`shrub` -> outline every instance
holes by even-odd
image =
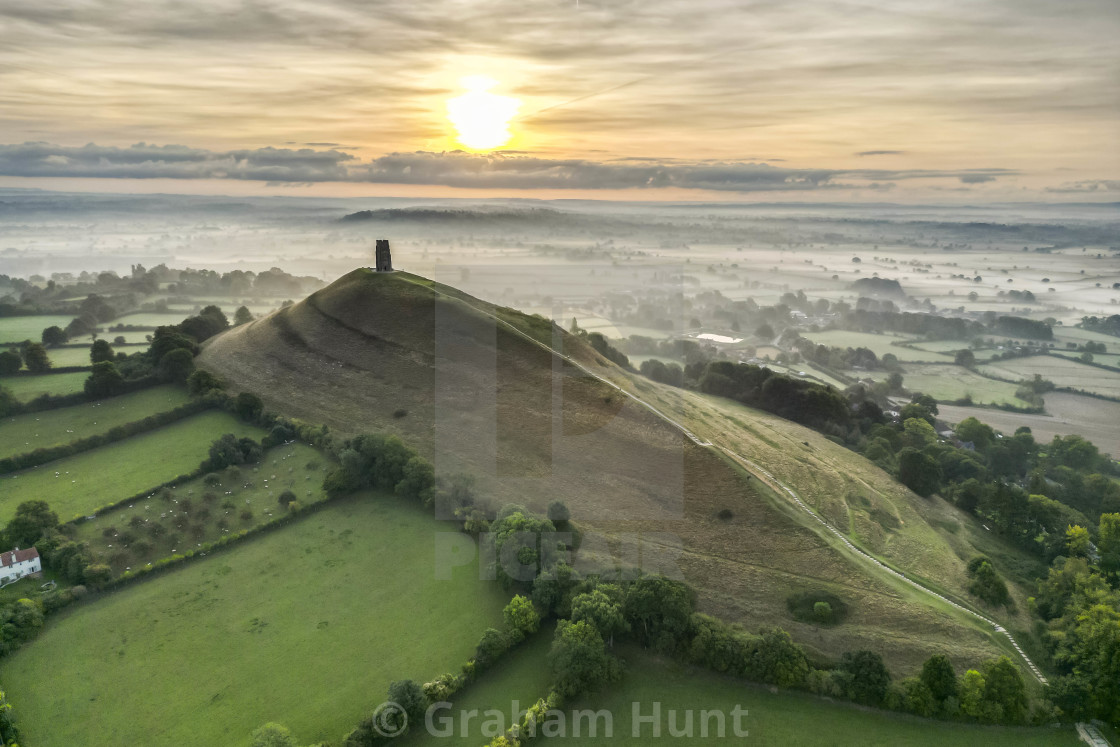
[[[827,625],[838,624],[846,618],[849,612],[848,605],[836,595],[822,590],[795,593],[786,599],[787,609],[794,618],[802,622]]]

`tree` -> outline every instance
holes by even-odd
[[[255,395],[249,392],[240,392],[236,398],[234,404],[235,413],[242,419],[248,421],[253,421],[260,415],[263,410],[263,403],[261,399]]]
[[[297,747],[297,743],[289,729],[278,723],[272,722],[263,725],[252,732],[250,747]]]
[[[0,417],[4,417],[18,409],[20,404],[14,394],[8,389],[0,386]]]
[[[950,659],[942,654],[935,654],[925,661],[919,678],[929,689],[933,696],[938,702],[943,702],[947,697],[958,695],[958,684],[956,675]]]
[[[186,349],[180,348],[168,352],[160,359],[157,369],[157,375],[164,381],[180,383],[186,382],[194,369],[193,357],[190,351]]]
[[[1005,655],[986,663],[983,668],[985,684],[983,698],[987,707],[986,712],[995,716],[994,720],[1012,724],[1021,723],[1025,717],[1027,702],[1025,688],[1021,673],[1011,660]]]
[[[826,601],[819,601],[814,603],[813,610],[813,617],[822,623],[831,621],[833,612],[831,604]]]
[[[942,477],[942,471],[940,465],[928,455],[911,447],[905,447],[898,453],[899,475],[899,480],[916,493],[927,498],[940,488]]]
[[[22,360],[19,354],[10,350],[0,351],[0,376],[13,374],[19,371],[22,366]]]
[[[247,437],[239,439],[231,432],[223,435],[212,443],[209,452],[209,470],[218,471],[229,466],[255,462],[259,460],[262,452],[259,444]]]
[[[644,645],[651,646],[665,653],[672,652],[685,637],[695,606],[695,601],[692,590],[684,583],[657,576],[645,576],[632,583],[626,597],[624,609],[627,622],[638,641]]]
[[[393,681],[388,689],[387,702],[396,704],[401,709],[394,714],[396,717],[393,731],[403,731],[410,724],[422,724],[427,705],[427,700],[420,685],[411,679]]]
[[[970,350],[964,349],[957,351],[955,358],[955,363],[960,366],[971,368],[976,364],[975,354]]]
[[[103,361],[93,365],[89,376],[84,383],[84,390],[87,396],[94,399],[104,398],[119,393],[124,381],[124,377],[113,362]]]
[[[282,507],[286,508],[289,504],[298,500],[294,492],[290,490],[283,490],[278,497],[278,504]]]
[[[1086,528],[1076,525],[1068,525],[1065,534],[1065,545],[1068,556],[1073,557],[1087,557],[1090,547],[1090,535]]]
[[[10,521],[5,532],[5,544],[9,546],[30,547],[34,545],[50,530],[59,526],[59,519],[56,513],[50,509],[46,501],[40,500],[22,502],[16,509],[14,517]]]
[[[45,328],[42,332],[41,339],[43,346],[54,346],[63,344],[67,342],[69,338],[65,331],[60,327],[56,325]]]
[[[215,376],[211,373],[203,369],[196,368],[187,378],[187,383],[188,391],[192,394],[200,395],[215,390],[221,390],[223,386],[222,382]]]
[[[559,500],[555,500],[549,503],[546,514],[548,519],[558,526],[566,524],[569,521],[571,516],[570,511],[564,502]]]
[[[592,624],[586,621],[573,622],[565,620],[559,623],[549,655],[549,662],[552,670],[555,690],[563,697],[571,698],[596,689],[617,677],[617,664],[607,652],[602,637]]]
[[[480,667],[487,668],[500,658],[509,648],[511,644],[508,636],[499,630],[489,627],[483,634],[476,648],[474,659]]]
[[[881,704],[885,698],[890,684],[890,676],[880,655],[868,650],[859,650],[854,652],[845,652],[841,660],[840,669],[843,679],[845,693],[853,700],[862,704],[876,706]]]
[[[247,323],[253,321],[254,317],[250,311],[246,306],[241,306],[236,309],[234,319],[234,326],[239,326]]]
[[[90,349],[90,356],[91,362],[95,364],[100,362],[111,361],[114,359],[114,354],[109,342],[103,339],[98,339],[93,342]]]
[[[801,647],[794,643],[787,632],[777,627],[763,629],[760,639],[754,647],[746,667],[746,674],[756,680],[785,687],[793,687],[803,683],[810,672],[808,661]]]
[[[1100,564],[1102,571],[1114,574],[1120,572],[1120,513],[1107,513],[1101,515],[1099,524],[1098,547],[1101,557]]]
[[[523,636],[534,633],[539,629],[540,615],[535,609],[531,600],[521,595],[515,595],[503,611],[503,618],[508,629],[512,631],[516,631]]]
[[[24,362],[29,371],[37,373],[42,373],[48,371],[52,366],[46,350],[40,343],[30,343],[25,349],[23,355]]]
[[[613,648],[614,636],[626,632],[629,628],[621,604],[610,597],[600,589],[595,589],[590,592],[575,596],[572,600],[571,621],[576,622],[587,620],[604,637]]]
[[[998,606],[1007,604],[1010,599],[1006,584],[988,560],[981,558],[974,568],[971,563],[969,569],[972,580],[969,587],[969,592],[975,595],[989,604]]]

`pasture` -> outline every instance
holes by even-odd
[[[581,722],[584,732],[576,741],[581,745],[613,744],[643,747],[657,741],[652,723],[633,720],[635,710],[647,718],[655,714],[654,703],[660,704],[660,739],[718,745],[760,744],[765,745],[824,744],[834,747],[874,747],[878,746],[937,747],[948,744],[983,744],[988,747],[1078,746],[1077,732],[1070,726],[1059,729],[991,727],[952,723],[863,708],[790,691],[774,691],[705,671],[691,669],[674,661],[658,658],[633,647],[622,650],[626,666],[622,681],[597,694],[582,697],[567,708],[568,738],[541,737],[540,744],[562,745],[571,742],[575,720],[569,716],[572,709],[607,710],[611,715],[613,736],[605,736],[602,719],[597,737],[587,737],[587,718]],[[676,729],[687,729],[686,712],[692,711],[692,739],[669,737],[670,710],[676,710]],[[735,736],[732,712],[738,706],[747,712],[739,721],[748,734]],[[724,736],[719,736],[717,718],[701,719],[701,711],[716,711],[724,713]],[[703,722],[710,726],[706,739],[700,735]]]
[[[1120,456],[1120,403],[1092,398],[1085,395],[1057,392],[1050,392],[1045,395],[1046,414],[1030,414],[1009,412],[991,409],[945,405],[939,405],[940,418],[953,425],[971,416],[1006,434],[1012,434],[1019,427],[1029,427],[1038,443],[1048,443],[1057,435],[1079,435],[1094,443],[1104,453]]]
[[[457,667],[471,656],[484,628],[501,625],[501,609],[509,598],[496,583],[479,581],[477,564],[454,568],[451,580],[436,579],[436,543],[473,554],[474,541],[391,496],[359,493],[289,525],[166,574],[74,608],[49,623],[39,638],[6,661],[4,684],[29,744],[45,747],[140,745],[155,747],[194,744],[248,745],[251,730],[268,721],[289,725],[300,744],[339,739],[381,702],[391,681],[408,677],[421,682]]]
[[[1009,359],[991,363],[980,367],[982,372],[1003,378],[1018,379],[1029,378],[1037,374],[1050,381],[1060,388],[1068,388],[1090,392],[1112,397],[1120,397],[1120,372],[1112,371],[1088,365],[1062,357],[1049,355]]]
[[[288,512],[287,503],[280,504],[279,498],[287,489],[296,494],[299,505],[306,507],[323,500],[322,479],[331,461],[316,448],[293,442],[270,449],[258,464],[228,467],[212,479],[199,478],[162,490],[119,510],[102,514],[77,526],[76,537],[87,542],[96,559],[111,566],[115,574],[219,539],[225,535],[266,523]]]
[[[206,412],[164,427],[85,452],[0,478],[0,521],[8,522],[21,502],[38,499],[45,500],[63,521],[86,514],[197,469],[201,461],[207,457],[211,441],[228,432],[259,439],[264,433],[261,429],[245,424],[225,412]]]
[[[910,342],[915,339],[911,336],[901,335],[875,334],[843,330],[830,330],[821,332],[803,332],[802,336],[816,343],[831,347],[848,348],[868,348],[879,358],[888,353],[895,355],[901,362],[951,362],[952,357],[927,350],[913,349],[894,344],[900,342]],[[967,347],[967,343],[961,342],[959,347]]]
[[[86,372],[72,372],[68,373],[25,375],[0,378],[0,386],[10,390],[17,399],[22,402],[27,402],[45,394],[58,395],[66,395],[83,391],[85,381],[90,375]]]
[[[73,320],[74,316],[56,315],[40,315],[36,316],[17,316],[0,318],[0,344],[7,343],[17,343],[29,339],[35,342],[40,342],[43,329],[52,326],[58,326],[64,329]]]
[[[0,458],[64,444],[103,433],[117,426],[143,419],[151,415],[173,409],[189,401],[190,397],[184,388],[166,385],[97,401],[0,419]]]
[[[963,367],[950,364],[909,364],[904,367],[903,385],[908,391],[925,393],[940,401],[956,401],[969,395],[976,404],[997,404],[1006,402],[1020,406],[1030,406],[1027,402],[1018,399],[1015,395],[1017,384],[999,381],[982,376]],[[887,372],[877,371],[867,374],[878,381],[888,376]]]
[[[549,693],[552,676],[546,660],[554,634],[554,626],[546,623],[539,632],[511,651],[491,669],[485,672],[480,679],[452,697],[453,708],[448,711],[440,711],[434,722],[443,729],[444,722],[437,717],[452,716],[451,726],[454,736],[433,735],[424,728],[414,729],[396,743],[398,747],[437,747],[453,740],[470,745],[484,745],[490,738],[483,734],[481,718],[458,718],[457,714],[477,709],[480,714],[489,709],[498,709],[504,713],[507,729],[512,721],[510,713],[514,701],[518,702],[519,710],[525,709]]]

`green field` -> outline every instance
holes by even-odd
[[[148,342],[147,338],[154,334],[154,330],[126,331],[109,331],[106,327],[106,331],[101,336],[112,344],[115,339],[120,336],[125,338],[126,343],[131,344],[145,344]],[[125,352],[131,352],[126,349]]]
[[[613,737],[605,737],[602,720],[598,737],[587,737],[587,719],[583,720],[584,733],[573,742],[572,731],[576,720],[568,712],[568,738],[543,737],[540,744],[606,744],[643,746],[657,743],[651,723],[633,723],[634,707],[646,718],[654,714],[654,703],[660,703],[661,739],[669,743],[692,743],[721,745],[818,745],[864,747],[967,745],[983,744],[987,747],[1035,747],[1079,744],[1075,729],[986,727],[949,723],[857,707],[794,692],[774,691],[703,671],[694,670],[671,661],[657,659],[636,649],[624,649],[626,668],[622,682],[602,693],[587,696],[570,705],[571,709],[605,709],[612,715]],[[701,710],[725,713],[724,738],[718,736],[718,721],[708,720],[710,729],[706,739],[701,734]],[[687,729],[686,712],[692,710],[693,738],[670,737],[670,710],[677,710],[677,729]],[[737,705],[748,712],[739,720],[748,735],[735,737],[732,713]]]
[[[442,718],[451,716],[453,736],[442,736],[446,731],[431,733],[425,728],[413,729],[396,743],[399,747],[439,746],[454,743],[462,743],[477,747],[486,743],[490,739],[482,730],[482,718],[467,719],[458,717],[459,713],[477,709],[480,714],[489,709],[498,709],[505,713],[506,728],[512,723],[511,710],[514,701],[518,701],[518,709],[522,711],[549,693],[552,677],[546,660],[554,634],[553,625],[544,625],[537,634],[506,655],[494,668],[484,673],[481,678],[452,698],[453,709],[441,710],[433,720],[441,729],[445,729]]]
[[[951,360],[949,356],[926,350],[918,350],[892,344],[898,342],[908,342],[914,339],[910,336],[878,334],[841,330],[830,330],[822,332],[806,332],[801,335],[815,343],[831,347],[848,348],[868,348],[879,357],[889,353],[895,355],[900,361],[927,362],[947,362]],[[967,345],[961,342],[961,348]]]
[[[1086,342],[1096,342],[1105,344],[1107,353],[1120,353],[1120,338],[1113,336],[1076,327],[1054,327],[1054,338],[1062,344],[1068,341],[1084,344]]]
[[[918,341],[913,344],[920,349],[933,352],[952,355],[957,351],[970,348],[969,341],[963,340],[938,340],[934,341]]]
[[[0,386],[10,390],[20,402],[26,402],[34,399],[44,394],[61,395],[71,394],[83,391],[84,384],[89,375],[86,371],[68,373],[10,376],[0,379]]]
[[[70,345],[48,349],[48,356],[54,367],[91,366],[89,345],[84,344],[79,346]],[[129,355],[146,350],[146,344],[129,345],[121,346],[112,344],[112,339],[117,335],[103,335],[102,339],[108,340],[112,346],[114,353],[124,353]]]
[[[115,319],[106,326],[105,336],[109,339],[123,333],[108,331],[109,327],[117,325],[129,325],[154,327],[178,324],[191,314],[186,312],[170,312],[166,313],[148,312],[140,312],[119,317]],[[151,334],[150,330],[144,334]]]
[[[170,425],[111,444],[0,478],[0,521],[7,521],[21,502],[38,499],[46,500],[63,521],[83,515],[194,470],[207,455],[211,441],[228,432],[259,438],[264,434],[261,429],[245,424],[225,412],[207,412]]]
[[[40,316],[21,316],[0,318],[0,343],[19,342],[29,339],[35,342],[40,342],[43,329],[52,326],[58,326],[64,328],[73,320],[74,316],[52,315],[42,315]]]
[[[990,379],[962,367],[950,364],[909,364],[904,367],[903,378],[903,387],[912,392],[921,392],[943,401],[954,401],[970,395],[975,404],[997,404],[1006,402],[1020,406],[1030,406],[1027,402],[1018,399],[1015,395],[1017,384]],[[878,381],[888,377],[888,372],[877,371],[867,374]]]
[[[294,491],[300,504],[306,507],[323,500],[322,479],[331,460],[316,448],[294,442],[270,449],[259,464],[229,467],[220,473],[221,483],[208,485],[203,477],[176,486],[156,496],[79,524],[76,529],[76,539],[86,541],[97,560],[110,565],[116,574],[207,542],[212,542],[227,534],[269,522],[287,512],[287,506],[279,503],[279,496],[286,490]]]
[[[184,388],[167,385],[93,402],[0,419],[0,458],[59,445],[100,434],[120,425],[144,419],[148,416],[173,409],[191,400]]]
[[[1120,368],[1120,354],[1109,354],[1093,353],[1093,362],[1097,364]],[[1073,360],[1077,360],[1083,353],[1071,350],[1059,350],[1055,349],[1051,354]]]
[[[4,685],[28,744],[43,747],[146,745],[246,745],[252,729],[271,720],[289,725],[300,743],[339,739],[382,701],[391,680],[411,678],[421,682],[458,667],[471,656],[484,628],[501,624],[501,608],[509,598],[497,584],[479,581],[477,566],[456,567],[451,580],[436,580],[434,561],[437,539],[473,553],[472,540],[430,519],[422,510],[387,496],[359,495],[310,515],[292,525],[176,571],[76,607],[49,623],[41,636],[5,662]]]
[[[1031,378],[1035,373],[1052,382],[1058,387],[1087,391],[1112,397],[1120,397],[1120,372],[1112,371],[1088,365],[1059,356],[1050,355],[1008,359],[985,365],[979,370],[1001,378],[1018,379]]]

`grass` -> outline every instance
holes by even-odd
[[[0,318],[0,344],[19,342],[29,339],[35,342],[40,342],[43,329],[52,326],[58,326],[64,329],[73,320],[74,316],[52,315],[42,315],[40,316],[21,316]]]
[[[22,402],[28,402],[44,394],[61,395],[71,394],[83,391],[85,380],[90,377],[88,372],[74,372],[70,373],[25,375],[0,378],[0,386],[10,390],[17,399]]]
[[[225,412],[207,412],[167,426],[102,447],[0,478],[0,521],[7,522],[21,502],[37,499],[45,500],[63,521],[86,514],[192,471],[206,458],[211,441],[228,432],[259,438],[264,434],[260,429],[245,424]]]
[[[435,723],[441,727],[446,723],[438,718],[451,716],[454,737],[432,735],[424,728],[414,729],[395,743],[397,747],[436,747],[453,739],[475,746],[485,744],[490,737],[482,732],[482,718],[460,718],[458,714],[475,710],[480,714],[489,709],[498,709],[504,713],[506,729],[512,722],[511,711],[516,700],[520,712],[548,694],[552,678],[547,658],[554,634],[554,627],[546,624],[539,632],[512,651],[478,680],[452,698],[452,709],[438,712]]]
[[[580,736],[576,742],[581,745],[606,744],[644,746],[656,742],[652,724],[632,721],[635,708],[646,718],[654,714],[654,703],[660,703],[661,738],[667,741],[722,745],[758,744],[763,745],[805,744],[862,747],[888,746],[933,747],[949,744],[983,744],[987,747],[1034,747],[1067,745],[1073,747],[1079,743],[1074,729],[986,727],[929,720],[834,702],[801,693],[771,690],[653,657],[637,649],[625,648],[626,669],[621,682],[604,692],[583,697],[569,706],[573,709],[607,710],[613,717],[613,737],[606,737],[601,727],[598,737]],[[716,720],[711,720],[707,738],[700,736],[701,714],[705,710],[725,713],[725,736],[719,738]],[[686,712],[693,711],[693,737],[673,739],[669,733],[671,709],[677,711],[676,724],[678,729],[686,729]],[[732,713],[736,706],[747,711],[740,722],[748,735],[735,737]],[[542,737],[540,743],[561,745],[570,741],[575,719],[568,716],[569,738]]]
[[[80,439],[100,434],[120,425],[140,420],[154,414],[170,410],[189,401],[190,397],[182,387],[161,386],[94,402],[0,419],[0,458],[68,443]]]
[[[475,475],[477,491],[497,503],[525,503],[542,512],[551,500],[563,500],[587,535],[582,550],[589,563],[642,563],[650,571],[664,558],[698,589],[702,610],[749,626],[781,625],[822,658],[873,645],[899,674],[911,674],[931,653],[946,653],[969,667],[1005,649],[994,635],[851,557],[838,543],[821,535],[812,519],[762,488],[712,450],[698,447],[644,408],[462,307],[459,302],[435,301],[423,281],[401,272],[390,275],[355,272],[283,312],[222,334],[206,344],[198,362],[232,383],[262,395],[269,409],[312,422],[326,422],[337,435],[352,435],[356,430],[394,433],[436,463],[443,474],[465,471]],[[925,503],[863,459],[804,427],[721,400],[690,395],[608,367],[604,372],[627,389],[638,392],[691,429],[766,465],[819,504],[830,519],[850,520],[855,539],[955,591],[968,587],[962,559],[913,506]],[[794,620],[785,606],[790,593],[819,589],[835,594],[852,607],[847,622],[826,630]],[[847,495],[871,495],[869,509],[848,502]],[[585,357],[585,345],[566,339],[566,350]],[[899,519],[901,528],[875,520],[888,515]],[[717,518],[724,508],[734,512],[731,521]],[[409,411],[405,418],[391,417],[396,407]]]
[[[706,529],[712,534],[697,583],[705,611],[755,627],[766,623],[782,625],[798,641],[825,656],[838,656],[841,651],[871,647],[883,654],[896,675],[911,675],[929,654],[946,653],[961,665],[971,666],[998,653],[1014,654],[998,638],[912,588],[895,585],[836,547],[831,535],[817,535],[814,521],[782,495],[771,494],[767,501],[753,478],[754,500],[732,502],[732,496],[746,492],[716,480],[717,469],[705,470],[736,516],[729,527],[710,519],[695,528],[675,530],[684,537]],[[862,547],[885,562],[968,601],[965,561],[984,551],[976,545],[989,538],[944,527],[977,522],[941,499],[920,499],[867,460],[811,430],[728,400],[651,384],[643,396],[705,438],[725,446],[758,463],[796,490],[805,502]],[[829,591],[849,605],[850,614],[843,624],[826,629],[793,620],[786,608],[786,598],[794,592]],[[1025,626],[1030,623],[1025,617],[985,611]],[[766,510],[767,503],[785,514],[785,522]],[[720,507],[714,502],[707,511],[713,515]],[[1016,595],[1022,611],[1026,597]]]
[[[179,324],[192,313],[185,312],[169,312],[165,313],[151,312],[139,312],[119,317],[104,325],[106,330],[102,335],[111,340],[119,334],[128,334],[117,332],[109,331],[109,327],[117,325],[146,326],[154,327]],[[228,310],[228,316],[232,316],[232,310]],[[150,330],[144,334],[152,334]]]
[[[70,345],[48,349],[48,356],[54,367],[91,366],[90,353],[90,344]],[[109,340],[114,353],[124,353],[129,355],[146,350],[147,346],[142,344],[134,345],[121,345],[113,344],[112,339],[117,335],[104,335],[103,339]]]
[[[1030,406],[1027,402],[1018,399],[1015,395],[1017,384],[993,380],[960,366],[949,364],[908,364],[904,367],[903,386],[908,390],[927,394],[940,401],[956,401],[969,395],[975,404],[993,404],[1010,403],[1019,406]],[[876,380],[887,378],[887,372],[878,371],[867,374]]]
[[[866,348],[872,350],[878,358],[889,353],[895,355],[900,361],[927,362],[945,362],[952,359],[948,356],[925,350],[917,350],[901,346],[893,343],[912,341],[914,338],[908,336],[867,333],[843,330],[829,330],[821,332],[806,332],[801,335],[815,343],[831,347],[848,348]],[[966,343],[962,343],[960,347],[967,347]]]
[[[1083,364],[1060,356],[1030,356],[999,361],[980,367],[983,372],[1004,378],[1020,379],[1029,378],[1037,374],[1050,381],[1060,388],[1069,388],[1091,392],[1113,397],[1120,397],[1120,372],[1113,371]]]
[[[509,597],[494,583],[478,581],[478,566],[456,567],[451,580],[436,580],[434,561],[437,537],[473,554],[472,540],[430,519],[419,509],[388,496],[363,494],[338,502],[295,523],[160,577],[76,607],[48,625],[39,638],[6,661],[4,683],[29,745],[48,747],[143,744],[152,747],[192,744],[248,745],[251,730],[273,720],[290,726],[300,744],[340,738],[382,701],[391,680],[411,678],[421,682],[456,668],[470,656],[484,628],[501,624],[501,609]]]
[[[120,510],[103,514],[76,526],[76,538],[87,543],[96,559],[111,566],[116,574],[203,543],[215,541],[224,535],[271,521],[287,512],[287,506],[278,502],[279,495],[290,488],[303,508],[326,498],[321,486],[324,473],[330,461],[323,453],[307,445],[292,443],[270,449],[258,465],[231,466],[219,473],[220,482],[210,485],[205,478],[197,478],[153,495]]]

